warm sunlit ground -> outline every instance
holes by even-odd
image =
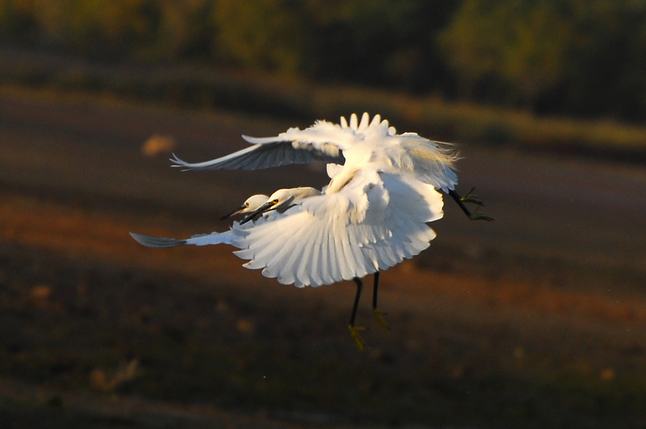
[[[448,201],[445,219],[434,224],[438,237],[424,254],[384,274],[381,300],[394,329],[383,333],[371,318],[367,295],[359,319],[366,327],[367,352],[357,353],[345,327],[354,290],[350,283],[317,289],[286,288],[245,269],[228,248],[142,249],[127,236],[128,230],[177,237],[226,227],[218,218],[250,194],[287,186],[324,183],[323,167],[278,169],[251,173],[181,173],[168,167],[165,151],[172,146],[187,160],[200,160],[243,147],[239,134],[273,134],[293,124],[250,116],[170,110],[89,98],[0,89],[0,417],[12,427],[83,427],[275,427],[420,425],[434,427],[643,427],[646,423],[646,204],[643,194],[646,178],[643,167],[546,156],[540,157],[465,147],[460,165],[463,190],[476,185],[496,223],[471,223]],[[141,147],[154,134],[158,142]]]

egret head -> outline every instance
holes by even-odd
[[[275,210],[281,213],[306,198],[311,196],[320,195],[320,191],[314,188],[308,187],[300,187],[296,188],[279,189],[266,199],[267,200],[241,223],[245,223],[251,220],[255,220],[264,213]]]
[[[233,216],[237,215],[246,214],[254,212],[260,208],[268,199],[267,195],[259,194],[255,194],[246,199],[242,205],[234,211],[223,216],[221,220],[227,219]]]

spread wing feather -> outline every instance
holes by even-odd
[[[308,198],[299,206],[294,207],[275,219],[235,231],[240,236],[235,245],[242,249],[235,254],[248,262],[243,266],[253,269],[261,269],[264,276],[277,279],[280,283],[300,286],[318,286],[359,277],[385,269],[417,254],[428,247],[435,234],[425,223],[442,217],[442,196],[429,185],[420,182],[411,177],[396,174],[359,172],[347,186],[339,192]]]
[[[177,167],[186,170],[217,170],[221,169],[238,170],[255,170],[297,164],[305,164],[316,161],[340,163],[344,161],[342,155],[337,151],[318,149],[313,146],[302,145],[295,149],[293,143],[288,141],[259,144],[255,144],[250,147],[240,150],[225,156],[207,161],[194,163],[186,162],[173,153],[170,158],[173,167]]]
[[[221,169],[254,170],[296,164],[305,164],[314,161],[342,164],[344,160],[342,153],[343,148],[354,139],[354,131],[326,121],[318,121],[313,125],[303,130],[296,128],[291,128],[275,137],[252,137],[244,135],[241,137],[252,146],[219,158],[197,163],[190,163],[180,159],[176,154],[171,154],[170,160],[173,166],[188,170]]]
[[[162,237],[150,236],[131,232],[130,236],[140,244],[146,247],[157,248],[166,248],[187,245],[201,246],[223,244],[232,244],[235,237],[235,235],[231,230],[220,233],[216,232],[194,235],[185,239],[179,239]]]
[[[340,170],[339,166],[345,163],[344,152],[361,142],[372,141],[373,160],[386,152],[391,167],[398,171],[412,173],[420,180],[444,191],[454,189],[458,180],[454,165],[457,156],[452,145],[427,139],[413,133],[396,134],[396,130],[390,126],[387,120],[382,120],[380,115],[376,115],[371,119],[365,112],[360,119],[355,114],[351,115],[349,121],[342,117],[339,124],[323,121],[317,121],[311,126],[302,130],[298,128],[291,128],[273,137],[256,137],[242,136],[251,146],[227,155],[207,161],[192,163],[183,160],[173,153],[170,158],[172,166],[188,170],[225,169],[252,170],[321,161],[335,165],[328,165],[327,172],[331,178]],[[345,153],[348,157],[352,158],[353,154]]]

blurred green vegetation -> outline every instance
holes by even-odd
[[[359,83],[463,100],[529,109],[535,112],[639,121],[646,119],[646,0],[549,0],[538,2],[527,0],[467,0],[457,1],[423,0],[390,1],[382,0],[244,0],[0,0],[0,43],[6,46],[18,46],[76,55],[104,62],[131,61],[150,63],[195,63],[228,68],[246,68],[337,83]]]
[[[439,140],[549,152],[641,163],[646,162],[646,127],[611,120],[575,119],[552,116],[540,116],[526,111],[462,101],[449,101],[437,96],[417,96],[398,91],[343,85],[324,85],[266,73],[231,71],[209,66],[155,65],[143,66],[104,64],[57,55],[27,53],[0,49],[0,95],[16,91],[21,94],[24,86],[58,92],[88,92],[110,97],[116,96],[152,103],[162,103],[193,109],[216,109],[300,121],[304,126],[314,118],[334,119],[352,112],[380,112],[401,130],[414,130]]]

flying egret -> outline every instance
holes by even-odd
[[[263,275],[297,287],[326,285],[345,280],[353,280],[357,287],[348,329],[358,348],[363,349],[363,341],[355,324],[357,308],[362,291],[362,277],[374,273],[373,306],[377,319],[384,321],[383,314],[377,308],[378,273],[418,254],[429,246],[437,234],[426,224],[443,217],[443,200],[440,191],[451,196],[471,219],[491,219],[468,210],[466,203],[483,204],[470,192],[462,198],[455,189],[458,180],[454,165],[458,157],[451,144],[430,140],[410,132],[400,134],[377,114],[371,119],[365,112],[360,120],[352,113],[349,121],[342,117],[339,125],[320,120],[306,129],[291,128],[275,137],[261,138],[242,136],[252,146],[220,158],[198,163],[189,163],[172,154],[172,165],[186,170],[227,169],[252,170],[321,160],[328,162],[327,171],[331,180],[321,193],[311,193],[297,203],[289,200],[289,193],[275,193],[243,222],[235,223],[227,233],[227,243],[241,249],[234,253],[246,261],[244,267],[262,270]],[[259,222],[246,222],[270,211],[276,213]]]

